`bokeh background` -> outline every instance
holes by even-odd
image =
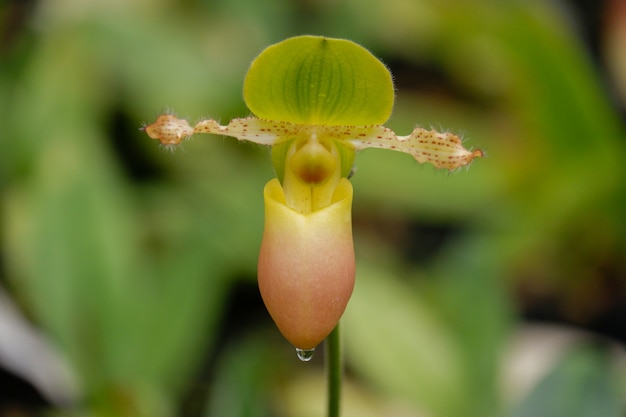
[[[467,146],[486,150],[488,157],[452,174],[416,164],[409,156],[370,149],[358,155],[355,176],[354,231],[358,262],[357,286],[342,323],[345,348],[344,417],[617,417],[625,414],[626,270],[626,190],[624,110],[626,101],[626,1],[416,0],[12,0],[0,4],[0,252],[0,415],[119,416],[293,417],[324,416],[325,403],[323,348],[310,363],[301,363],[265,313],[255,282],[256,257],[262,233],[262,186],[273,176],[267,148],[215,136],[197,137],[170,153],[137,129],[168,108],[192,121],[208,116],[223,121],[249,115],[242,98],[242,82],[250,62],[265,47],[292,35],[313,34],[348,38],[367,47],[388,65],[395,77],[397,96],[394,114],[386,125],[405,135],[417,125],[461,133]]]

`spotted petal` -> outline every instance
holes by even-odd
[[[484,155],[481,150],[469,150],[463,147],[461,139],[456,135],[450,132],[439,133],[433,130],[428,130],[421,128],[415,128],[411,134],[406,136],[398,136],[390,129],[382,126],[350,128],[353,137],[346,140],[358,150],[369,148],[379,148],[392,150],[410,154],[418,163],[430,163],[437,168],[452,170],[469,164],[473,159]]]
[[[228,125],[221,125],[211,118],[202,120],[192,127],[186,119],[178,119],[174,114],[163,114],[153,123],[142,128],[150,138],[157,140],[164,145],[177,145],[190,136],[200,133],[222,135],[234,137],[240,140],[253,142],[264,145],[274,145],[282,138],[298,135],[307,126],[290,124],[286,122],[262,120],[254,117],[232,119]]]
[[[469,150],[464,147],[460,137],[450,132],[439,133],[433,130],[428,130],[418,127],[408,136],[397,136],[394,131],[382,125],[366,126],[330,126],[288,123],[283,121],[270,121],[251,117],[232,120],[228,125],[223,126],[211,119],[202,120],[192,128],[185,119],[179,119],[171,114],[163,114],[153,123],[143,128],[150,137],[158,140],[165,145],[176,145],[187,137],[199,133],[204,133],[231,136],[240,140],[253,142],[264,145],[275,145],[296,137],[316,137],[334,140],[355,150],[370,148],[379,148],[397,151],[409,154],[419,163],[430,163],[437,168],[452,170],[467,165],[475,158],[484,156],[481,150]]]

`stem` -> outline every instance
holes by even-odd
[[[343,372],[343,367],[341,354],[340,327],[339,322],[326,339],[326,361],[328,385],[327,384],[328,394],[328,417],[339,417],[340,413],[340,407],[341,387]]]

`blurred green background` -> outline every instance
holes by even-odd
[[[626,4],[622,0],[583,2],[464,0],[184,0],[14,0],[0,5],[0,185],[1,189],[0,340],[0,415],[275,417],[324,416],[323,348],[311,363],[300,363],[265,311],[255,283],[256,257],[262,233],[262,186],[273,176],[267,148],[215,136],[194,138],[172,154],[137,129],[168,108],[192,121],[211,116],[223,122],[248,115],[240,90],[249,63],[266,45],[304,33],[348,38],[367,47],[388,65],[395,77],[397,100],[389,127],[406,135],[417,125],[464,134],[466,146],[484,149],[489,157],[475,161],[469,170],[448,173],[417,165],[409,156],[370,149],[358,155],[355,177],[354,230],[357,259],[357,285],[343,320],[345,349],[344,416],[443,417],[619,417],[625,413],[626,271],[626,193],[624,110],[626,99]]]

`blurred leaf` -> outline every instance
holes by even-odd
[[[99,115],[108,98],[107,85],[101,82],[101,68],[88,58],[95,53],[92,37],[73,37],[57,31],[40,43],[20,80],[22,90],[29,92],[16,101],[16,131],[28,140],[29,169],[19,186],[14,187],[5,202],[7,227],[4,239],[10,251],[7,261],[12,284],[36,320],[62,349],[80,376],[88,402],[95,407],[112,408],[114,413],[131,412],[133,402],[153,416],[166,413],[181,388],[181,380],[197,365],[222,305],[225,277],[223,262],[211,255],[210,247],[217,246],[214,234],[204,228],[196,234],[196,220],[182,202],[175,202],[165,217],[165,223],[181,219],[189,243],[185,248],[166,245],[168,250],[154,254],[143,240],[148,229],[164,231],[166,242],[173,237],[163,223],[150,223],[140,211],[138,200],[125,180],[103,134]]]
[[[506,291],[505,282],[501,279],[504,275],[501,259],[495,256],[493,252],[483,252],[487,246],[476,235],[469,235],[468,238],[458,238],[443,249],[432,265],[432,275],[429,280],[423,283],[424,292],[433,307],[442,318],[455,340],[455,345],[462,346],[460,352],[463,369],[464,390],[466,402],[462,417],[474,416],[499,415],[502,407],[499,388],[499,376],[500,358],[506,343],[513,320],[513,304]]]
[[[564,356],[543,380],[542,379],[528,396],[512,413],[512,417],[534,417],[538,416],[547,417],[618,417],[624,415],[624,405],[622,401],[618,400],[615,375],[611,368],[608,354],[592,347],[577,347]]]
[[[380,270],[372,265],[360,263],[357,268],[358,276],[355,291],[342,320],[347,362],[389,395],[408,399],[419,409],[425,409],[437,416],[462,416],[464,407],[462,367],[459,345],[455,345],[449,330],[421,300],[416,288],[401,282],[388,271]]]
[[[277,358],[272,345],[268,344],[264,335],[256,334],[227,347],[219,358],[219,363],[205,412],[205,417],[266,417],[271,415],[269,408],[270,387],[279,374],[281,367],[276,365]]]

